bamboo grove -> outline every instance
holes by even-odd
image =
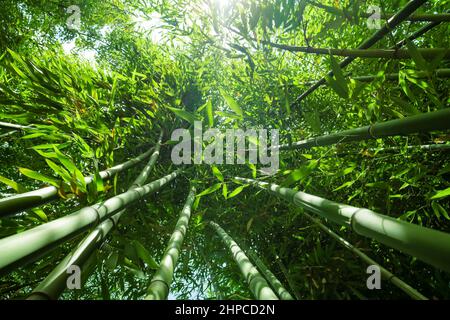
[[[449,24],[450,1],[400,0],[381,5],[379,16],[370,15],[369,1],[249,0],[209,1],[85,1],[79,6],[81,23],[76,29],[68,21],[66,1],[31,1],[7,1],[0,34],[0,295],[2,299],[52,300],[61,299],[247,299],[270,300],[335,299],[450,299],[450,189]],[[171,156],[176,143],[171,133],[180,128],[195,133],[195,121],[218,133],[200,147],[219,139],[225,129],[278,129],[280,142],[269,146],[270,153],[279,152],[279,171],[266,176],[260,164],[175,164]],[[368,266],[379,267],[383,288],[373,291],[367,286]],[[81,288],[68,288],[74,266],[81,272]]]

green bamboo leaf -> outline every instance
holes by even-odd
[[[189,123],[194,124],[195,121],[198,120],[197,116],[191,113],[181,109],[170,107],[166,107],[170,110],[178,117],[189,122]]]
[[[419,68],[424,71],[429,71],[429,65],[418,50],[416,46],[408,39],[406,39],[406,43],[408,51],[416,64],[418,68]]]
[[[247,223],[246,228],[247,232],[249,232],[253,223],[254,219],[253,216]]]
[[[308,163],[308,164],[301,167],[293,171],[286,179],[283,184],[285,186],[289,186],[299,181],[302,181],[308,177],[318,166],[319,162],[317,160],[313,160]]]
[[[197,197],[199,197],[210,194],[216,191],[222,187],[222,183],[217,183],[210,187],[204,190],[204,191],[197,195]]]
[[[391,99],[401,108],[405,115],[413,115],[418,114],[420,113],[415,106],[414,106],[406,101],[403,100],[403,99],[392,96]]]
[[[75,184],[77,185],[82,192],[86,192],[86,185],[84,176],[80,170],[76,167],[74,163],[55,146],[54,145],[54,150],[58,158],[58,159],[61,163],[68,171],[74,179]]]
[[[57,159],[57,157],[56,153],[52,152],[45,152],[41,150],[37,149],[34,149],[37,153],[45,158],[52,158]]]
[[[207,115],[208,119],[209,126],[211,129],[214,125],[213,107],[212,104],[211,100],[208,100],[206,108]]]
[[[153,259],[148,251],[139,241],[135,240],[133,243],[135,249],[138,256],[142,261],[148,265],[148,267],[154,270],[158,269],[159,267],[158,263]]]
[[[48,159],[45,159],[46,162],[51,169],[62,178],[65,182],[69,182],[71,181],[71,177],[69,173],[63,168],[55,164],[55,163]]]
[[[228,199],[232,198],[236,196],[241,193],[246,186],[244,185],[238,187],[230,193],[228,195]]]
[[[27,191],[25,187],[18,183],[14,181],[0,175],[0,182],[1,182],[7,185],[19,193],[23,193]]]
[[[219,90],[226,103],[230,108],[233,112],[235,112],[241,119],[243,116],[243,112],[236,101],[229,95],[221,89]]]
[[[347,188],[351,186],[356,182],[352,180],[353,181],[348,181],[343,184],[337,188],[332,191],[335,192],[342,189]]]
[[[335,80],[330,77],[328,77],[330,81],[330,84],[340,96],[346,99],[349,97],[349,89],[348,82],[349,82],[345,77],[339,64],[336,59],[333,55],[330,55],[330,62],[332,70],[333,71]]]
[[[224,179],[222,174],[219,169],[215,166],[212,166],[212,171],[214,175],[219,181],[224,182]]]
[[[247,164],[247,165],[252,171],[252,178],[255,179],[256,179],[257,173],[257,168],[254,164],[250,163]]]
[[[242,119],[238,116],[234,114],[229,113],[221,111],[216,111],[215,113],[220,116],[223,117],[228,118],[234,120],[239,120]]]
[[[343,87],[346,85],[347,85],[347,81],[345,77],[339,64],[336,59],[333,55],[330,55],[330,62],[332,70],[336,79]]]
[[[32,212],[38,216],[42,221],[47,222],[48,222],[48,218],[44,211],[42,209],[38,208],[34,208],[33,210],[32,208]]]
[[[450,196],[450,187],[444,190],[438,191],[435,195],[431,197],[432,200],[444,198],[448,196]]]
[[[39,137],[48,136],[44,133],[40,132],[36,133],[34,133],[26,135],[20,138],[23,139],[31,139]]]
[[[57,187],[61,186],[58,180],[47,176],[38,172],[25,168],[23,168],[19,167],[19,171],[24,175],[30,178],[41,181]]]
[[[100,176],[98,172],[96,172],[94,176],[94,180],[96,187],[97,192],[103,192],[105,190],[103,180]]]
[[[225,199],[227,199],[228,194],[228,190],[227,185],[225,182],[223,185],[222,193]]]
[[[435,215],[439,220],[440,218],[440,209],[438,203],[433,201],[431,204],[431,206]]]
[[[344,89],[344,87],[339,84],[336,80],[329,76],[326,76],[326,79],[328,83],[331,87],[340,97],[344,99],[348,99],[348,91]]]
[[[116,252],[112,252],[105,261],[105,265],[107,269],[112,270],[113,270],[116,268],[119,257],[119,254]]]

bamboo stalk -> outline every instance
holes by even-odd
[[[288,270],[281,259],[276,253],[274,249],[272,247],[272,250],[278,265],[286,280],[296,299],[297,300],[301,300],[301,296],[299,292],[290,275]]]
[[[417,22],[431,21],[436,22],[450,22],[450,14],[445,13],[443,14],[414,14],[407,18],[406,21]],[[324,10],[331,14],[341,16],[347,18],[352,15],[351,13],[341,9],[335,7],[329,6],[313,1],[308,0],[307,2],[312,5],[316,7]],[[393,14],[389,13],[382,13],[380,18],[384,20],[388,20],[392,18]],[[358,17],[367,18],[372,15],[368,13],[359,13]]]
[[[401,23],[409,18],[412,14],[428,0],[412,0],[396,14],[386,22],[386,24],[371,37],[359,46],[358,49],[369,49],[388,34],[396,27]],[[303,93],[296,99],[292,105],[294,105],[300,102],[317,89],[321,86],[326,83],[326,76],[321,79]],[[353,57],[349,57],[340,62],[340,67],[344,68],[354,61],[357,58]],[[332,77],[334,74],[332,71],[327,74]]]
[[[380,269],[381,275],[384,279],[389,281],[403,291],[412,298],[416,300],[429,300],[415,289],[397,277],[389,271],[380,265],[360,250],[341,237],[330,229],[320,222],[320,220],[313,217],[307,213],[303,212],[304,215],[310,220],[316,224],[324,231],[337,241],[340,244],[351,251],[358,256],[369,265],[377,265]]]
[[[414,74],[414,78],[421,79],[426,79],[432,76],[443,79],[446,78],[450,78],[450,69],[438,69],[431,73],[424,71],[418,71]],[[379,76],[375,75],[369,75],[365,76],[360,76],[352,77],[352,79],[362,82],[371,82],[377,79],[379,79]],[[396,81],[400,78],[398,73],[387,73],[389,74],[384,74],[384,76],[385,80],[392,81]],[[310,82],[302,83],[302,85],[311,85],[316,81],[312,81]]]
[[[166,300],[168,296],[173,278],[174,271],[176,267],[183,241],[188,229],[189,220],[191,215],[192,205],[195,199],[195,188],[192,187],[179,218],[164,254],[164,255],[160,263],[160,266],[153,276],[147,291],[146,300]]]
[[[319,215],[340,225],[351,227],[356,233],[378,241],[388,246],[404,252],[445,271],[450,272],[450,234],[395,219],[375,212],[371,210],[338,203],[313,195],[287,188],[277,185],[250,179],[241,178],[237,177],[236,180],[257,186],[260,188],[271,192],[291,203],[299,207]]]
[[[411,150],[418,149],[428,151],[445,151],[450,150],[450,144],[434,144],[430,145],[417,145],[407,146],[406,149]],[[403,147],[390,147],[386,148],[378,149],[373,148],[368,150],[370,152],[397,152],[403,149]]]
[[[247,250],[247,253],[251,260],[262,274],[272,288],[276,293],[278,297],[282,300],[294,300],[290,293],[286,290],[282,284],[277,278],[263,262],[259,258],[259,257],[250,250]]]
[[[251,291],[257,300],[278,300],[278,298],[269,286],[264,278],[253,265],[245,254],[237,244],[219,225],[214,222],[209,222],[209,224],[217,233],[226,246],[227,246],[240,269],[242,274],[246,280],[248,284]]]
[[[261,43],[269,45],[276,48],[286,50],[292,52],[300,52],[319,55],[328,55],[358,58],[375,58],[398,59],[409,59],[413,57],[408,49],[346,49],[324,48],[319,48],[295,46],[273,43],[273,42],[261,40]],[[422,55],[424,59],[433,59],[439,56],[446,58],[450,58],[450,49],[444,48],[418,48],[417,51]]]
[[[388,136],[405,135],[450,129],[450,108],[445,108],[437,111],[420,114],[400,119],[377,123],[373,125],[347,130],[340,132],[308,139],[294,143],[290,145],[282,145],[273,147],[281,150],[304,149],[308,149],[313,147],[333,145],[339,143],[376,139]]]
[[[66,271],[70,266],[75,265],[80,266],[85,264],[87,260],[91,257],[104,241],[112,230],[118,223],[121,216],[125,213],[126,208],[104,221],[86,236],[52,271],[32,292],[27,299],[30,300],[56,300],[66,288],[66,283],[68,276]],[[144,184],[156,162],[159,155],[162,136],[162,132],[155,148],[155,149],[146,166],[132,184],[128,190],[140,187]],[[86,270],[82,268],[82,275],[87,274]]]
[[[177,177],[180,172],[178,169],[172,173],[141,187],[130,190],[117,196],[111,198],[102,203],[81,209],[71,214],[15,235],[0,240],[0,274],[3,274],[13,269],[33,261],[42,256],[60,244],[78,235],[87,229],[109,218],[127,206],[148,194],[156,191]]]
[[[59,198],[58,197],[58,188],[51,186],[19,194],[6,198],[0,199],[0,217],[13,215],[44,204]],[[151,155],[153,150],[151,149],[137,157],[115,166],[100,172],[99,173],[101,179],[109,179],[119,172],[124,171],[132,167],[141,162]],[[85,183],[90,185],[94,180],[94,175],[85,177]]]

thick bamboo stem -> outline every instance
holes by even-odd
[[[279,300],[264,278],[253,265],[245,254],[237,244],[219,225],[214,222],[209,222],[209,224],[217,233],[221,239],[230,251],[234,259],[238,265],[242,273],[248,284],[251,291],[257,300]]]
[[[239,177],[235,180],[257,186],[273,193],[291,203],[299,207],[314,213],[332,221],[338,224],[351,227],[356,233],[378,241],[388,246],[399,250],[413,256],[438,268],[450,272],[450,234],[413,224],[380,214],[368,209],[355,207],[334,202],[320,197],[277,185],[250,179],[240,178]]]
[[[0,217],[13,215],[24,211],[44,204],[54,200],[58,199],[58,188],[52,186],[47,187],[19,194],[6,198],[0,199]],[[101,179],[109,179],[119,172],[124,171],[132,167],[141,162],[151,155],[153,150],[151,149],[137,157],[115,166],[98,173]],[[93,175],[85,177],[86,184],[90,184],[95,180]]]
[[[431,73],[424,71],[418,71],[414,73],[413,77],[417,79],[426,79],[430,77],[434,77],[443,79],[446,78],[450,78],[450,69],[438,69]],[[379,76],[375,75],[370,75],[366,76],[360,76],[352,77],[352,79],[362,82],[371,82],[376,80],[380,78]],[[384,79],[388,81],[396,81],[400,78],[398,73],[389,73],[383,75]],[[302,83],[302,85],[312,85],[315,81],[310,82]]]
[[[173,278],[174,271],[176,267],[183,241],[188,229],[188,226],[191,214],[192,205],[195,199],[195,188],[192,187],[180,216],[161,261],[160,266],[153,276],[147,291],[146,300],[166,300],[168,296]]]
[[[37,259],[60,244],[78,235],[87,229],[109,218],[127,206],[148,194],[156,191],[177,177],[180,172],[179,170],[141,187],[133,189],[107,200],[103,203],[84,208],[71,214],[15,235],[0,240],[0,274],[5,273],[17,267],[22,266]]]
[[[412,0],[396,14],[386,22],[386,24],[371,37],[358,47],[358,49],[369,49],[388,34],[400,24],[411,16],[413,12],[423,5],[428,0]],[[306,91],[297,98],[293,104],[294,105],[300,102],[310,94],[321,86],[326,83],[326,77],[324,77],[317,82]],[[340,67],[344,68],[354,61],[357,57],[348,57],[340,63]],[[329,71],[328,76],[332,76],[335,74]]]
[[[277,278],[263,262],[259,258],[259,257],[250,250],[247,250],[247,254],[259,270],[280,299],[283,300],[294,300],[290,293],[286,290],[282,284]]]
[[[66,283],[68,276],[66,271],[71,265],[83,266],[104,241],[112,230],[118,223],[120,218],[127,211],[124,209],[103,222],[99,225],[84,238],[32,292],[28,298],[30,300],[42,299],[56,300],[66,288]],[[162,132],[155,149],[147,164],[129,188],[129,190],[140,187],[144,184],[156,162],[159,155],[162,136]],[[82,268],[82,274],[86,275],[86,270]]]
[[[275,43],[268,41],[261,41],[261,43],[269,45],[276,48],[293,52],[300,52],[319,55],[328,55],[358,58],[375,58],[398,59],[409,59],[413,57],[408,49],[346,49],[324,48],[319,48],[296,46],[287,45]],[[418,48],[417,51],[421,54],[424,59],[433,59],[439,56],[446,58],[450,58],[450,49],[444,48]]]
[[[404,118],[374,124],[370,126],[366,126],[331,134],[308,139],[294,143],[290,145],[284,145],[272,147],[282,150],[303,149],[308,149],[314,147],[327,146],[339,143],[376,139],[387,136],[406,135],[420,133],[425,133],[435,131],[450,129],[450,108],[446,108],[437,111],[425,113]]]
[[[380,265],[360,250],[341,237],[323,224],[319,220],[304,212],[303,214],[309,219],[320,227],[324,231],[337,241],[340,244],[351,251],[358,256],[364,261],[370,265],[377,265],[380,269],[381,275],[384,279],[389,281],[407,294],[412,298],[416,300],[429,300],[415,289],[397,277],[389,271]]]

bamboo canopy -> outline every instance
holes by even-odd
[[[281,150],[306,149],[314,147],[333,145],[339,143],[359,141],[373,139],[377,139],[382,137],[400,135],[405,135],[450,129],[450,108],[446,108],[437,111],[426,113],[416,115],[400,119],[377,123],[373,125],[348,130],[337,133],[316,137],[293,143],[292,145],[283,145],[277,147]]]
[[[376,265],[380,268],[381,276],[392,283],[407,294],[412,298],[416,300],[429,300],[415,289],[397,277],[389,271],[377,263],[372,259],[350,243],[346,240],[337,234],[320,222],[320,220],[313,217],[307,213],[303,212],[304,215],[313,222],[321,229],[337,241],[339,244],[348,249],[358,256],[369,265]]]
[[[382,28],[376,32],[373,36],[368,39],[357,48],[362,50],[370,48],[387,35],[400,24],[407,19],[418,9],[425,3],[428,1],[426,0],[413,0],[404,6],[400,11],[390,18]],[[325,76],[303,93],[294,101],[293,105],[296,105],[304,99],[321,86],[326,83],[326,77]],[[344,68],[354,61],[357,57],[348,57],[340,63],[340,67]],[[328,76],[332,77],[334,73],[329,71]]]
[[[359,208],[334,202],[320,197],[277,185],[250,179],[236,177],[235,180],[253,185],[269,191],[291,203],[299,207],[314,213],[332,221],[340,225],[351,227],[356,233],[378,241],[384,244],[408,254],[443,270],[450,271],[450,234],[420,226],[386,216],[364,208]]]
[[[407,18],[406,21],[419,22],[425,21],[444,22],[450,22],[450,14],[446,13],[440,14],[431,14],[421,13],[419,14],[414,14]],[[348,18],[353,16],[351,12],[334,7],[330,6],[311,0],[307,0],[308,4],[312,5],[316,7],[324,10],[331,14],[338,15]],[[382,19],[387,20],[391,18],[393,14],[386,13],[382,13],[380,17]],[[372,14],[363,12],[358,14],[359,17],[368,18]]]
[[[217,233],[221,239],[230,251],[234,259],[238,265],[240,269],[242,274],[246,280],[252,293],[257,300],[279,300],[275,293],[272,290],[264,278],[253,265],[245,254],[237,244],[217,223],[213,222],[209,222],[209,224]]]
[[[183,241],[188,229],[189,220],[191,215],[192,205],[195,199],[195,188],[192,187],[188,196],[185,204],[170,240],[160,263],[160,266],[154,275],[147,290],[148,294],[145,298],[147,300],[163,300],[167,299],[173,278],[174,271],[176,267]]]
[[[67,270],[71,265],[84,266],[88,260],[92,257],[94,253],[104,241],[112,230],[118,223],[120,218],[127,211],[124,209],[103,222],[99,225],[84,238],[32,292],[27,300],[56,300],[66,288],[66,281],[68,277]],[[129,188],[129,190],[140,187],[145,183],[159,156],[162,136],[162,132],[156,145],[154,151],[147,164]],[[81,270],[83,275],[86,277],[88,276],[87,268],[83,267]]]
[[[58,188],[54,186],[50,186],[32,191],[19,194],[6,198],[0,199],[0,217],[13,215],[32,208],[45,204],[58,198]],[[108,179],[120,172],[125,171],[130,168],[141,162],[151,155],[154,150],[150,149],[137,157],[98,173],[101,179]],[[85,177],[85,183],[90,184],[95,180],[93,175]]]
[[[67,216],[57,219],[34,228],[23,232],[0,240],[0,275],[17,267],[24,265],[37,259],[60,244],[74,237],[87,229],[112,216],[130,204],[140,199],[144,196],[148,194],[156,191],[177,177],[180,172],[178,169],[172,173],[141,187],[133,189],[109,199],[102,203],[81,209]]]

